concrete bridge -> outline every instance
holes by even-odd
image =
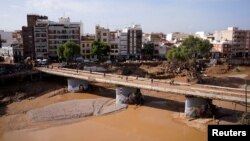
[[[59,68],[55,68],[57,67],[51,68],[39,67],[35,69],[42,72],[48,74],[61,76],[69,78],[68,83],[73,85],[78,88],[81,86],[88,87],[88,82],[97,82],[111,84],[116,85],[116,103],[123,103],[126,98],[128,97],[129,93],[134,92],[138,89],[143,89],[163,92],[177,94],[186,96],[185,109],[185,113],[187,113],[194,107],[202,107],[202,105],[206,105],[207,100],[214,100],[212,99],[234,102],[245,102],[246,100],[245,93],[244,89],[224,87],[204,85],[195,84],[191,85],[187,83],[174,82],[174,85],[170,85],[169,80],[164,80],[144,78],[131,76],[119,75],[104,73],[93,72],[73,69]],[[246,101],[250,102],[250,97],[248,96]],[[69,84],[68,90],[72,89]],[[250,93],[248,90],[247,93]]]

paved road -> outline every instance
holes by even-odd
[[[196,84],[192,85],[187,83],[174,82],[176,83],[174,85],[170,85],[169,80],[150,79],[146,78],[130,76],[119,75],[102,73],[86,71],[73,69],[59,68],[56,67],[52,68],[44,68],[40,67],[35,69],[45,73],[72,78],[80,79],[90,81],[119,85],[125,86],[145,89],[165,92],[177,94],[188,96],[193,96],[206,98],[222,100],[236,102],[245,102],[245,93],[244,89],[224,87],[214,86]],[[250,96],[248,96],[248,103],[250,103]],[[248,95],[250,95],[250,91],[248,91]]]

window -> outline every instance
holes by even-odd
[[[86,50],[86,53],[90,53],[90,50]]]
[[[89,44],[86,44],[87,47],[89,47]]]
[[[85,44],[82,44],[83,49],[85,46]]]
[[[107,39],[103,39],[103,42],[107,42]]]
[[[107,36],[107,33],[103,33],[103,36]]]

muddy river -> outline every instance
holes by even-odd
[[[33,129],[17,131],[13,131],[4,133],[1,140],[8,141],[54,141],[58,140],[63,141],[83,141],[81,140],[98,141],[102,140],[105,141],[126,141],[130,140],[137,141],[164,141],[168,140],[173,141],[202,141],[206,140],[206,133],[193,128],[188,126],[174,118],[173,117],[174,112],[146,106],[136,107],[130,105],[128,109],[121,112],[109,115],[96,117],[92,117],[82,121],[71,124],[68,124],[39,130]]]

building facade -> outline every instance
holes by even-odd
[[[22,29],[23,48],[23,52],[24,58],[29,57],[31,57],[33,60],[35,57],[35,52],[34,35],[34,27],[36,23],[36,21],[40,19],[40,20],[42,19],[43,20],[47,20],[48,18],[47,16],[33,15],[27,15],[27,26],[23,26]]]
[[[109,38],[110,54],[110,59],[114,59],[118,57],[119,56],[119,52],[120,44],[119,44],[120,42],[119,31],[112,31],[111,33],[110,31]]]
[[[137,58],[139,59],[141,55],[142,43],[142,29],[140,25],[133,25],[133,26],[126,28],[123,29],[120,34],[120,47],[119,52],[121,56],[128,58]]]
[[[211,51],[212,55],[212,58],[229,58],[231,54],[232,45],[232,41],[214,41],[212,42],[213,46]]]
[[[189,37],[190,35],[190,34],[179,32],[175,32],[167,34],[167,37],[166,37],[168,41],[172,42],[173,41],[182,41]]]
[[[216,31],[214,34],[215,40],[218,41],[230,41],[232,42],[231,53],[231,57],[241,57],[245,58],[246,57],[250,57],[250,30],[243,30],[239,29],[236,27],[230,27],[226,30],[220,31]]]
[[[95,38],[96,41],[105,42],[103,43],[109,44],[109,29],[107,28],[102,27],[98,25],[97,25],[95,29],[96,34],[94,35],[96,35]]]
[[[57,59],[57,47],[67,42],[67,41],[71,41],[74,42],[80,46],[81,25],[81,22],[70,22],[70,18],[59,18],[59,21],[57,22],[46,20],[37,20],[36,24],[34,28],[35,51],[36,57],[37,58],[44,58]]]
[[[15,31],[15,33],[14,31],[12,35],[13,37],[13,41],[11,45],[13,49],[14,62],[19,62],[24,59],[23,48],[22,32],[23,31]]]
[[[91,50],[92,44],[95,40],[95,36],[93,35],[86,35],[84,36],[81,37],[80,49],[81,47],[80,52],[82,53],[80,53],[83,57],[85,59],[90,59],[92,58],[91,54]]]

